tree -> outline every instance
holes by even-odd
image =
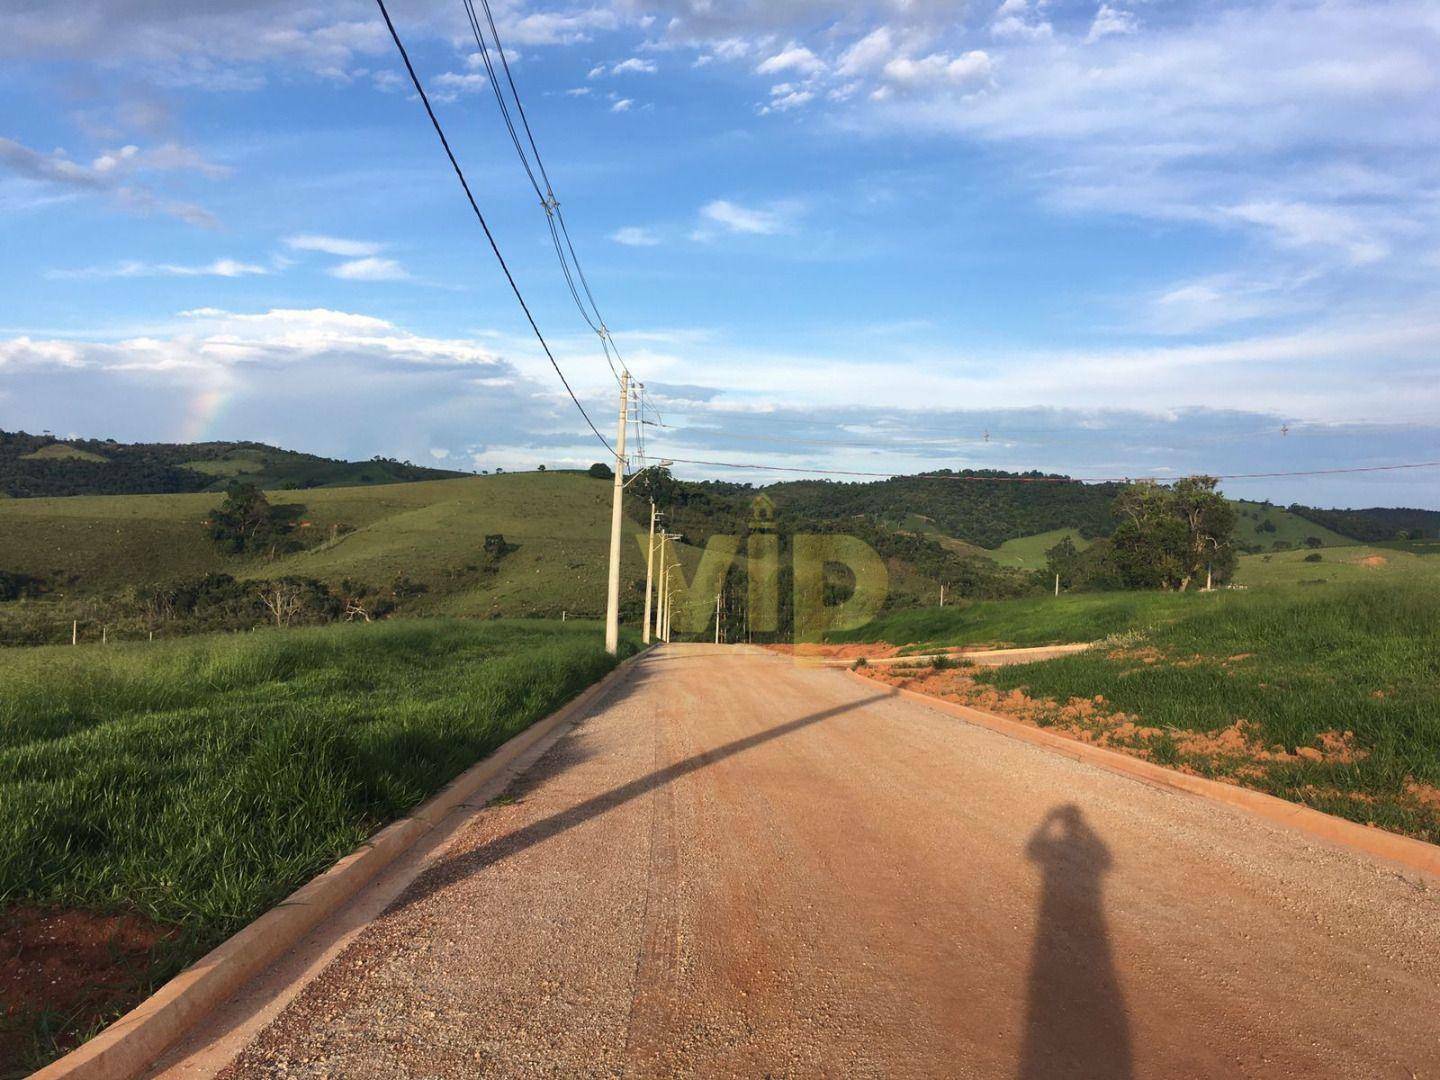
[[[281,507],[272,506],[264,494],[252,483],[237,483],[230,486],[220,507],[213,512],[209,522],[211,537],[226,550],[235,553],[263,551],[273,555],[293,546],[287,539],[295,527],[295,520],[304,508],[292,504]]]
[[[1046,552],[1047,577],[1052,580],[1058,576],[1061,586],[1068,589],[1075,584],[1076,572],[1079,553],[1071,537],[1067,535],[1058,543]]]
[[[1216,578],[1225,578],[1233,569],[1235,558],[1233,535],[1236,517],[1234,507],[1216,491],[1217,479],[1202,476],[1182,479],[1168,487],[1150,484],[1128,486],[1116,499],[1115,510],[1121,521],[1112,538],[1112,556],[1123,580],[1128,586],[1184,590],[1209,567]]]
[[[304,590],[302,585],[292,579],[283,579],[278,581],[264,583],[258,591],[259,598],[266,608],[272,615],[277,628],[288,627],[292,621],[304,608]]]
[[[611,467],[601,462],[596,462],[591,465],[588,470],[588,475],[592,478],[604,480],[614,480],[614,473]]]
[[[1308,536],[1305,540],[1305,545],[1309,548],[1316,549],[1323,546],[1323,542],[1321,538],[1314,536]]]

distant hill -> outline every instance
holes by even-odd
[[[1289,509],[1291,513],[1317,523],[1346,537],[1365,542],[1375,542],[1399,539],[1427,539],[1440,538],[1440,511],[1411,508],[1373,508],[1353,510],[1327,510],[1293,504]]]
[[[928,520],[938,533],[986,548],[997,548],[1006,541],[1070,527],[1086,538],[1109,534],[1117,524],[1110,508],[1121,484],[1086,484],[1047,474],[944,470],[920,476],[906,476],[866,483],[839,483],[831,481],[798,481],[774,484],[764,490],[782,511],[813,518],[869,516],[895,528],[906,528],[916,514]]]
[[[283,449],[256,442],[156,443],[128,444],[96,439],[57,439],[52,436],[0,431],[0,495],[15,498],[89,495],[172,494],[223,490],[232,480],[243,479],[270,490],[369,485],[451,478],[466,474],[380,458],[362,462],[348,462]]]

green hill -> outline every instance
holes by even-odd
[[[1292,504],[1289,509],[1293,513],[1352,539],[1370,543],[1400,539],[1440,539],[1440,510],[1408,508],[1373,508],[1350,510],[1328,510]]]
[[[1043,569],[1046,564],[1046,553],[1063,539],[1069,537],[1078,550],[1084,550],[1092,542],[1074,528],[1063,528],[1007,541],[992,552],[986,553],[1001,565],[1028,570]]]
[[[298,575],[335,583],[347,578],[380,585],[403,575],[424,588],[413,604],[416,609],[461,614],[560,614],[561,610],[597,615],[603,600],[611,486],[578,473],[551,472],[495,475],[389,485],[270,492],[272,503],[303,506],[297,532],[306,549],[274,558],[225,554],[209,537],[203,523],[221,500],[216,493],[17,499],[0,503],[0,568],[45,579],[55,598],[85,597],[142,583],[165,582],[222,572],[243,579]],[[485,536],[498,533],[515,546],[493,575],[477,575]],[[643,573],[638,544],[626,547],[626,574]]]
[[[1294,548],[1313,547],[1312,540],[1319,540],[1319,546],[1345,546],[1354,544],[1354,540],[1292,511],[1268,503],[1234,499],[1237,515],[1236,540],[1242,549],[1271,551],[1278,544]]]
[[[53,436],[0,431],[0,495],[16,498],[59,496],[178,493],[222,490],[235,479],[244,479],[266,489],[350,486],[446,478],[465,474],[379,458],[364,462],[341,461],[251,442],[214,442],[191,444],[123,444],[111,440],[81,439],[57,440]]]

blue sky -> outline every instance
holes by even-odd
[[[619,346],[671,427],[646,431],[651,453],[806,469],[1039,468],[1086,476],[1281,471],[1440,459],[1440,9],[1429,3],[1249,3],[888,0],[877,2],[592,2],[572,6],[499,3],[494,13],[585,270]],[[0,29],[0,426],[135,439],[257,438],[335,456],[391,455],[470,468],[584,465],[598,456],[496,269],[371,3],[113,1],[78,10],[10,0]],[[569,301],[538,204],[505,135],[459,0],[393,0],[390,6],[497,237],[561,362],[603,431],[613,427],[613,384],[596,342]],[[1326,505],[1440,505],[1440,471],[1227,483],[1233,494]],[[761,474],[687,465],[680,474],[758,479]]]

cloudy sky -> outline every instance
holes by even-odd
[[[1085,476],[1266,472],[1440,460],[1440,9],[1433,2],[1183,3],[1166,0],[595,0],[570,6],[501,0],[493,12],[584,269],[618,345],[669,426],[646,428],[651,456],[882,472],[939,467],[1038,468]],[[467,468],[587,465],[600,450],[562,390],[503,281],[370,0],[106,0],[79,8],[6,0],[0,29],[0,428],[137,439],[255,438],[336,456],[388,455]],[[603,431],[614,427],[613,383],[597,342],[572,304],[537,201],[505,132],[460,0],[387,0],[488,220],[562,365]],[[1232,493],[1321,505],[1440,505],[1440,470],[1229,482]],[[687,464],[679,474],[757,479],[763,474]]]

